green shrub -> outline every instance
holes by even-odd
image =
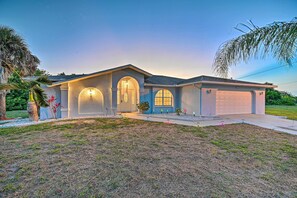
[[[148,110],[149,110],[150,107],[148,102],[146,101],[144,102],[140,102],[142,103],[137,104],[137,108],[142,112],[144,112]]]
[[[295,105],[297,102],[296,97],[295,97],[289,93],[285,92],[283,92],[273,89],[267,89],[266,92],[266,105]]]
[[[182,111],[180,108],[176,108],[176,114],[179,115],[183,112]]]
[[[27,102],[29,94],[29,91],[19,90],[12,90],[6,94],[6,110],[10,111],[15,110],[26,110],[27,106]],[[8,82],[11,83],[20,83],[21,80],[20,80],[19,76],[15,73],[13,73],[9,78]]]
[[[291,97],[286,95],[282,97],[281,101],[281,105],[285,105],[294,106],[296,103],[296,99],[293,97]]]

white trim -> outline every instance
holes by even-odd
[[[178,85],[168,85],[156,84],[144,83],[144,86],[148,86],[159,87],[178,87]]]
[[[245,83],[227,82],[221,82],[205,81],[201,81],[202,84],[211,84],[226,85],[244,86],[247,87],[256,87],[271,88],[275,88],[278,86],[274,85],[260,84],[249,84]]]
[[[275,85],[259,84],[249,84],[245,83],[229,82],[223,82],[205,81],[197,81],[197,82],[181,84],[177,85],[166,85],[156,84],[144,83],[144,86],[148,86],[163,87],[181,87],[189,85],[198,84],[208,84],[225,85],[232,85],[237,86],[250,87],[254,87],[271,88],[275,88],[279,87]]]

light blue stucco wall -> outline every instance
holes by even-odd
[[[159,86],[154,87],[150,86],[146,86],[143,93],[143,97],[141,98],[141,102],[145,102],[145,101],[149,102],[150,108],[149,110],[144,113],[150,114],[148,113],[161,113],[162,110],[163,112],[164,113],[171,113],[175,112],[176,108],[180,108],[180,98],[179,96],[180,92],[180,88],[172,87],[165,87],[167,88],[161,87],[157,87]],[[154,99],[157,92],[162,89],[166,89],[168,90],[172,93],[173,97],[173,105],[172,107],[164,106],[157,106],[155,105],[155,101]]]

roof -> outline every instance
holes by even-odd
[[[48,76],[48,79],[53,82],[57,82],[70,80],[72,79],[79,78],[87,75],[85,74],[74,74],[72,75],[60,75],[52,76]]]
[[[207,81],[216,82],[221,82],[238,83],[251,84],[255,84],[262,85],[261,83],[257,83],[244,81],[229,79],[216,77],[210,76],[201,75],[203,76],[194,77],[180,82],[177,84],[187,84],[191,83]]]
[[[269,88],[273,88],[278,87],[272,84],[266,84],[250,82],[237,80],[223,78],[201,75],[203,76],[199,76],[188,79],[182,79],[173,77],[165,76],[153,76],[145,80],[145,85],[148,86],[160,86],[181,87],[186,85],[198,83],[205,84],[217,84],[245,86],[264,87]]]
[[[49,79],[54,83],[50,86],[56,86],[62,84],[66,82],[76,81],[102,75],[120,70],[127,69],[131,69],[143,74],[144,74],[145,78],[145,86],[158,86],[179,87],[184,86],[190,84],[198,83],[205,84],[218,84],[231,85],[246,86],[267,87],[271,88],[276,87],[275,85],[250,82],[230,79],[208,76],[203,75],[187,79],[185,79],[174,77],[159,75],[153,75],[133,65],[129,64],[93,73],[89,74],[70,75],[58,76],[49,76]]]
[[[55,82],[50,86],[54,86],[62,84],[66,82],[75,81],[89,78],[106,74],[125,69],[131,69],[143,74],[144,74],[144,76],[148,77],[152,76],[152,74],[141,69],[131,64],[127,64],[129,65],[125,65],[100,71],[88,74],[79,75],[66,75],[67,77],[64,79],[60,81]],[[58,78],[57,76],[52,76],[53,78],[57,77]],[[73,76],[73,78],[72,78],[69,76]],[[68,76],[70,77],[68,78],[67,78]]]
[[[49,81],[50,80],[53,83],[58,82],[67,81],[72,79],[79,78],[87,75],[85,74],[73,74],[71,75],[49,75],[47,76]],[[30,80],[35,80],[40,76],[28,76],[23,79]]]
[[[145,78],[145,83],[155,84],[170,85],[175,85],[182,81],[186,80],[184,79],[173,77],[157,75],[154,75],[150,77],[146,79]]]

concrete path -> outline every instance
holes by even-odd
[[[277,131],[284,132],[295,135],[297,135],[297,121],[286,119],[282,117],[270,115],[262,115],[249,114],[245,115],[232,115],[222,116],[222,118],[231,119],[235,121],[240,121],[244,120],[244,122],[253,125],[259,126],[265,128],[272,129]]]
[[[200,117],[198,116],[194,117],[190,115],[186,115],[178,116],[174,114],[147,114],[127,113],[123,113],[125,114],[114,116],[97,116],[107,118],[111,117],[116,118],[126,117],[136,119],[167,123],[170,124],[176,124],[192,126],[198,126],[202,127],[209,126],[216,126],[228,124],[243,123],[259,126],[265,128],[272,129],[277,131],[284,132],[295,135],[297,135],[297,121],[290,120],[276,116],[268,115],[257,115],[253,114],[237,115],[228,115],[213,117]],[[24,119],[7,121],[3,121],[3,123],[0,123],[0,128],[12,127],[17,126],[25,126],[58,121],[65,120],[78,119],[93,118],[97,117],[84,117],[82,118],[72,118],[53,120],[48,120],[36,122],[29,122],[28,119]]]
[[[209,117],[204,119],[204,118],[195,117],[191,119],[180,116],[174,116],[165,114],[161,115],[160,114],[156,115],[150,114],[146,114],[126,113],[122,115],[125,117],[136,119],[152,121],[168,123],[185,125],[192,126],[198,126],[202,127],[207,126],[217,126],[226,124],[245,123],[262,127],[282,132],[285,132],[290,134],[297,135],[297,121],[290,120],[276,116],[268,115],[257,115],[253,114],[237,115],[226,115],[217,117],[213,117],[213,120]]]

